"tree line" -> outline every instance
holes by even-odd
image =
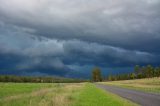
[[[105,82],[106,80],[109,81],[123,80],[138,79],[145,78],[160,77],[160,67],[153,67],[152,65],[142,66],[137,65],[134,67],[134,71],[131,73],[125,74],[109,75],[108,77],[104,78],[102,78],[102,76],[100,68],[94,68],[92,72],[92,81],[96,82],[104,80]]]
[[[41,77],[27,76],[22,76],[8,75],[0,75],[0,82],[21,82],[24,83],[24,82],[28,83],[26,82],[31,83],[78,83],[87,81],[88,80],[80,79],[75,79],[69,78],[55,77]]]
[[[138,79],[145,78],[160,77],[160,67],[153,67],[152,65],[142,66],[136,65],[133,72],[128,74],[124,74],[110,75],[107,77],[102,77],[101,69],[99,67],[95,67],[92,71],[92,80],[90,80],[96,82],[103,81],[107,81],[105,80],[110,81],[123,80]],[[7,75],[0,75],[0,82],[25,82],[42,83],[75,83],[84,82],[88,82],[88,80],[82,79],[63,78],[61,77],[41,77],[27,76],[23,76]]]

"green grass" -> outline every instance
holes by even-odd
[[[95,86],[96,85],[91,84],[87,84],[83,90],[82,90],[80,94],[77,98],[77,101],[74,106],[135,106],[137,105],[129,101],[118,96],[113,94],[100,89]]]
[[[28,93],[33,91],[38,90],[42,88],[45,88],[46,86],[46,88],[54,86],[56,84],[45,84],[35,83],[37,84],[33,83],[24,83],[26,84],[22,83],[0,83],[0,99],[6,96],[9,96],[17,94]]]
[[[158,78],[150,78],[142,79],[130,80],[116,81],[102,82],[100,83],[109,85],[113,86],[117,86],[130,89],[138,90],[146,92],[156,93],[160,93],[160,77]]]
[[[0,83],[0,96],[1,94],[0,102],[0,106],[132,106],[137,105],[127,100],[113,94],[105,91],[98,88],[96,88],[96,86],[90,83],[74,83],[66,84],[44,83]]]
[[[74,102],[72,95],[75,95],[79,93],[78,91],[82,88],[84,84],[64,84],[46,83],[0,83],[0,86],[4,86],[1,88],[0,95],[4,95],[0,97],[0,106],[69,106],[73,104]]]

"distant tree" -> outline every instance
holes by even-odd
[[[146,68],[146,73],[148,78],[152,77],[153,75],[154,68],[150,65],[149,64]]]
[[[124,74],[112,75],[108,76],[108,80],[110,81],[119,80],[125,80],[134,79],[149,78],[156,77],[160,77],[160,67],[154,67],[151,65],[144,66],[140,67],[139,65],[136,65],[134,69],[134,72],[132,73]]]
[[[160,66],[157,71],[159,71],[157,73],[157,77],[160,77]]]
[[[142,66],[141,69],[142,78],[146,78],[146,67],[144,66]]]
[[[47,77],[35,77],[25,76],[21,76],[7,75],[0,75],[0,82],[24,82],[39,83],[65,83],[69,82],[67,83],[76,82],[83,82],[88,80],[76,79],[65,78],[61,78]]]
[[[135,74],[133,73],[130,74],[130,79],[135,79]]]
[[[108,78],[109,81],[112,81],[112,75],[109,75]]]
[[[137,76],[137,79],[139,79],[143,78],[142,72],[141,74],[140,72]]]
[[[134,69],[135,74],[138,75],[140,71],[140,66],[138,65],[136,65]]]
[[[102,81],[102,77],[100,68],[96,67],[92,70],[92,80],[95,82]]]
[[[0,82],[5,82],[6,80],[5,81],[5,76],[0,75]]]
[[[154,77],[160,77],[160,67],[156,67],[154,70]]]

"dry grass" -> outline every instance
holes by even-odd
[[[20,93],[13,95],[12,94],[10,95],[4,96],[0,101],[0,106],[113,106],[111,105],[120,106],[132,106],[133,104],[133,103],[121,98],[117,96],[113,96],[113,94],[109,93],[97,88],[93,84],[87,83],[81,83],[75,84],[77,83],[73,83],[69,84],[68,83],[64,84],[53,84],[52,86],[38,89],[31,92],[26,92]]]
[[[58,94],[57,95],[53,97],[52,102],[53,106],[71,106],[72,103],[73,105],[73,99],[75,99],[71,96],[74,96],[72,94],[76,92],[77,91],[78,91],[84,87],[84,84],[69,84],[63,87],[65,88],[62,88],[66,91],[62,92],[64,93]]]
[[[24,93],[15,95],[13,95],[5,97],[0,100],[0,105],[3,106],[21,106],[71,106],[74,102],[74,97],[73,97],[78,91],[84,87],[84,84],[57,84],[57,86],[54,86],[50,88],[43,88],[39,90],[28,93]]]
[[[11,96],[9,96],[2,99],[5,101],[9,101],[19,99],[26,97],[34,97],[43,95],[47,93],[48,92],[52,91],[54,89],[49,88],[51,89],[44,88],[46,89],[41,89],[37,91],[35,91],[31,93],[26,94],[22,94]]]
[[[110,85],[123,87],[128,88],[134,89],[141,90],[148,92],[160,93],[160,77],[157,77],[153,78],[149,78],[141,79],[131,80],[117,81],[103,82],[101,83],[105,84]]]

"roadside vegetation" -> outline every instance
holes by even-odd
[[[96,86],[90,83],[64,83],[0,83],[0,106],[118,106],[132,106],[137,105],[127,100],[115,95],[108,92],[102,90],[98,88],[96,88]]]
[[[115,86],[126,88],[132,89],[139,90],[147,92],[158,93],[160,93],[160,77],[155,77],[153,78],[138,79],[132,80],[126,80],[118,81],[114,81],[100,82],[101,84],[105,84]]]
[[[77,99],[74,105],[75,106],[136,106],[138,105],[132,102],[122,98],[116,95],[105,91],[96,87],[95,85],[89,83],[87,84],[86,84],[84,89],[82,89],[80,95],[76,97]]]

